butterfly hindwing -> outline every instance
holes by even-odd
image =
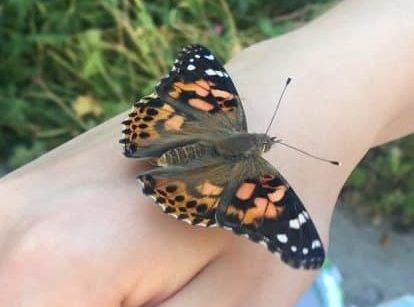
[[[252,241],[265,243],[270,252],[279,252],[283,261],[295,267],[314,268],[319,268],[324,260],[324,249],[316,229],[308,213],[297,195],[280,174],[269,168],[268,172],[256,177],[249,177],[244,179],[239,183],[233,186],[230,190],[225,192],[218,207],[216,215],[219,225],[225,228],[231,228],[236,234],[245,235]]]
[[[183,220],[193,225],[208,226],[214,226],[216,223],[215,215],[217,206],[224,188],[224,175],[228,169],[226,166],[209,165],[200,167],[169,167],[152,170],[138,176],[138,178],[143,185],[143,193],[153,198],[162,208],[164,212],[178,219]],[[194,175],[199,173],[201,176]]]
[[[173,67],[167,76],[160,81],[156,88],[156,90],[160,97],[168,101],[173,105],[180,104],[190,108],[195,114],[206,113],[210,114],[219,113],[225,114],[228,120],[232,123],[234,130],[239,131],[247,131],[247,125],[242,105],[239,96],[231,79],[224,68],[207,48],[199,45],[190,45],[182,50]]]

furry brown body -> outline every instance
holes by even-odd
[[[219,138],[202,140],[196,143],[174,148],[168,150],[157,160],[157,164],[161,166],[176,165],[184,165],[193,161],[194,160],[212,160],[223,159],[234,162],[242,160],[256,155],[260,155],[264,152],[268,151],[275,142],[274,139],[264,134],[237,133],[232,135]]]

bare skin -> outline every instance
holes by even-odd
[[[118,142],[123,114],[97,127],[3,178],[0,183],[0,306],[46,306],[212,306],[288,306],[292,306],[311,283],[316,273],[291,269],[262,247],[221,229],[207,229],[189,226],[163,214],[153,203],[142,195],[135,180],[136,174],[145,168],[145,163],[123,157]],[[286,148],[276,146],[266,157],[279,168],[304,201],[327,247],[331,216],[337,196],[351,171],[370,148],[409,134],[414,131],[414,88],[411,83],[414,78],[414,3],[410,0],[349,0],[342,3],[317,20],[298,30],[278,38],[259,43],[241,52],[227,66],[243,99],[250,131],[263,132],[285,80],[290,75],[293,81],[270,134],[319,155],[342,161],[342,167],[337,167],[302,156]]]

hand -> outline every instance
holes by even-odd
[[[262,247],[221,229],[206,229],[187,225],[163,214],[152,200],[143,196],[134,177],[147,166],[142,162],[124,158],[118,142],[123,114],[76,138],[28,165],[8,175],[0,181],[1,204],[0,211],[0,306],[150,306],[159,304],[165,306],[292,306],[313,279],[316,273],[291,269]],[[339,192],[348,175],[369,148],[409,133],[414,129],[412,120],[414,109],[410,103],[414,96],[412,85],[414,41],[407,38],[413,37],[414,27],[411,17],[414,10],[411,0],[399,0],[390,4],[386,1],[364,1],[350,0],[342,3],[315,22],[284,36],[257,44],[243,51],[229,63],[228,68],[242,97],[251,131],[262,132],[270,119],[276,100],[287,76],[294,78],[270,133],[315,154],[343,162],[339,168],[301,155],[284,147],[277,147],[266,156],[285,176],[306,205],[327,247],[330,218]]]

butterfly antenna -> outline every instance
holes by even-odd
[[[273,114],[270,122],[265,132],[265,134],[267,134],[276,116],[278,110],[280,106],[282,99],[287,88],[292,79],[289,77],[286,81],[285,85],[279,98],[277,105]]]
[[[280,144],[284,146],[297,151],[308,156],[321,161],[327,162],[334,165],[340,166],[342,164],[338,161],[330,160],[319,157],[309,153],[303,150],[291,145],[285,143],[280,140],[276,140],[276,143]]]

